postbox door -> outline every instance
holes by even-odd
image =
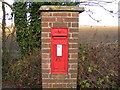
[[[52,62],[51,63],[52,67],[51,65],[52,73],[55,74],[66,74],[67,72],[67,70],[68,66],[67,68],[68,64],[67,66],[68,62],[68,46],[67,39],[65,36],[64,38],[60,39],[62,38],[57,39],[53,39],[52,45],[51,50],[52,48]]]

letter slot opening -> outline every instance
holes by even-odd
[[[67,37],[65,36],[53,36],[56,37]]]

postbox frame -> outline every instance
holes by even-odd
[[[51,65],[50,65],[51,71],[50,72],[51,72],[51,74],[67,74],[68,73],[68,28],[51,28],[51,33],[50,36],[51,36],[51,45],[50,46],[51,47],[51,50],[50,51],[51,51],[51,54],[50,55],[51,55]],[[65,39],[66,42],[65,42],[66,43],[65,45],[66,45],[66,52],[64,52],[66,56],[66,59],[64,60],[65,69],[64,69],[65,71],[54,71],[53,67],[54,68],[54,66],[53,66],[54,64],[53,63],[56,63],[53,60],[52,54],[53,52],[56,53],[56,52],[53,51],[53,49],[54,47],[53,47],[53,42],[54,40],[53,39],[53,37],[57,39],[58,38],[58,39],[63,39],[64,40]],[[64,33],[60,33],[59,34],[54,32],[53,30],[57,29],[56,30],[64,30]],[[64,48],[62,49],[62,53],[63,53],[63,50]],[[63,46],[64,44],[62,43]],[[65,38],[66,38],[66,39]],[[59,44],[59,43],[58,43]],[[57,56],[56,57],[57,57]]]

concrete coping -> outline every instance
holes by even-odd
[[[45,12],[51,12],[49,11],[56,12],[83,12],[85,10],[84,7],[72,6],[58,6],[48,5],[44,5],[46,6],[41,6],[39,10]]]

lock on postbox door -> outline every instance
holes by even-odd
[[[67,74],[68,72],[68,28],[52,28],[51,31],[51,73],[54,74]]]

